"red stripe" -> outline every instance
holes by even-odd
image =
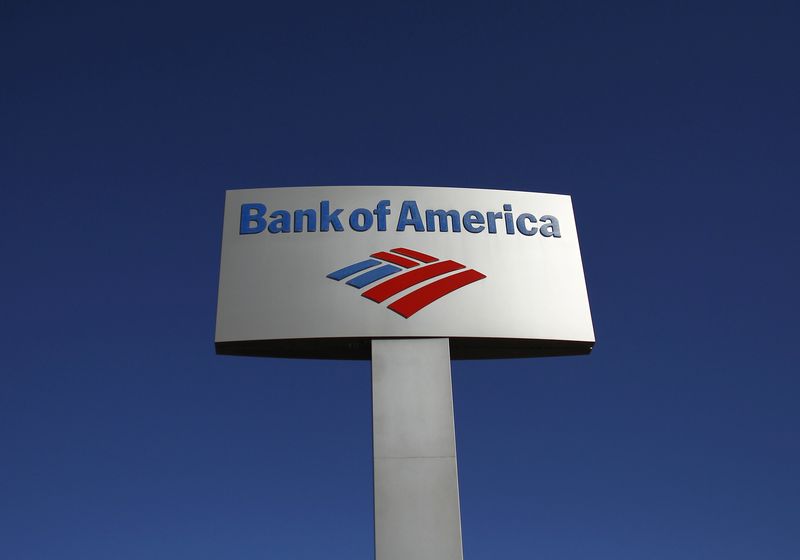
[[[396,255],[386,252],[378,252],[369,256],[380,259],[407,268],[418,266],[419,264],[418,262]]]
[[[379,303],[412,286],[429,279],[456,270],[464,268],[464,265],[451,260],[440,262],[409,271],[385,281],[362,293],[362,296]]]
[[[434,301],[455,290],[486,277],[486,276],[472,269],[471,269],[446,277],[424,286],[399,299],[387,307],[406,318],[407,318]]]
[[[429,263],[434,262],[439,260],[437,258],[420,252],[405,248],[395,248],[391,250],[391,251],[402,255],[416,259],[425,263]]]

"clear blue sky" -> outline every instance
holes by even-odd
[[[509,188],[573,194],[598,342],[593,355],[575,358],[454,363],[453,368],[465,556],[469,559],[523,558],[615,560],[800,559],[800,381],[797,374],[800,145],[799,11],[794,2],[599,3],[535,2],[206,4],[12,1],[0,5],[0,245],[3,254],[0,374],[0,559],[370,559],[373,553],[369,363],[215,357],[213,339],[224,188],[321,184],[421,184]]]

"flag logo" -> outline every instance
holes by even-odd
[[[410,289],[416,288],[392,301],[387,307],[405,318],[409,318],[420,310],[446,295],[467,285],[486,278],[484,274],[452,260],[442,260],[427,254],[405,248],[395,248],[390,250],[373,253],[370,258],[347,266],[328,274],[327,278],[338,281],[347,279],[345,283],[357,289],[368,288],[360,294],[366,298],[381,304]]]

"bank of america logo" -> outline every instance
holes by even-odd
[[[339,281],[347,279],[345,283],[357,289],[369,287],[360,295],[377,303],[382,303],[415,286],[419,287],[391,302],[387,307],[407,319],[420,310],[449,293],[487,277],[474,269],[465,269],[465,265],[451,260],[442,260],[427,254],[405,248],[395,248],[388,252],[384,251],[373,253],[369,259],[352,264],[328,274],[327,278]]]

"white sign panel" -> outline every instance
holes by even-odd
[[[450,337],[455,357],[491,357],[588,353],[595,341],[570,196],[498,190],[435,187],[359,187],[311,187],[229,190],[226,197],[216,332],[217,352],[233,354],[317,357],[368,358],[368,341],[375,338]]]

